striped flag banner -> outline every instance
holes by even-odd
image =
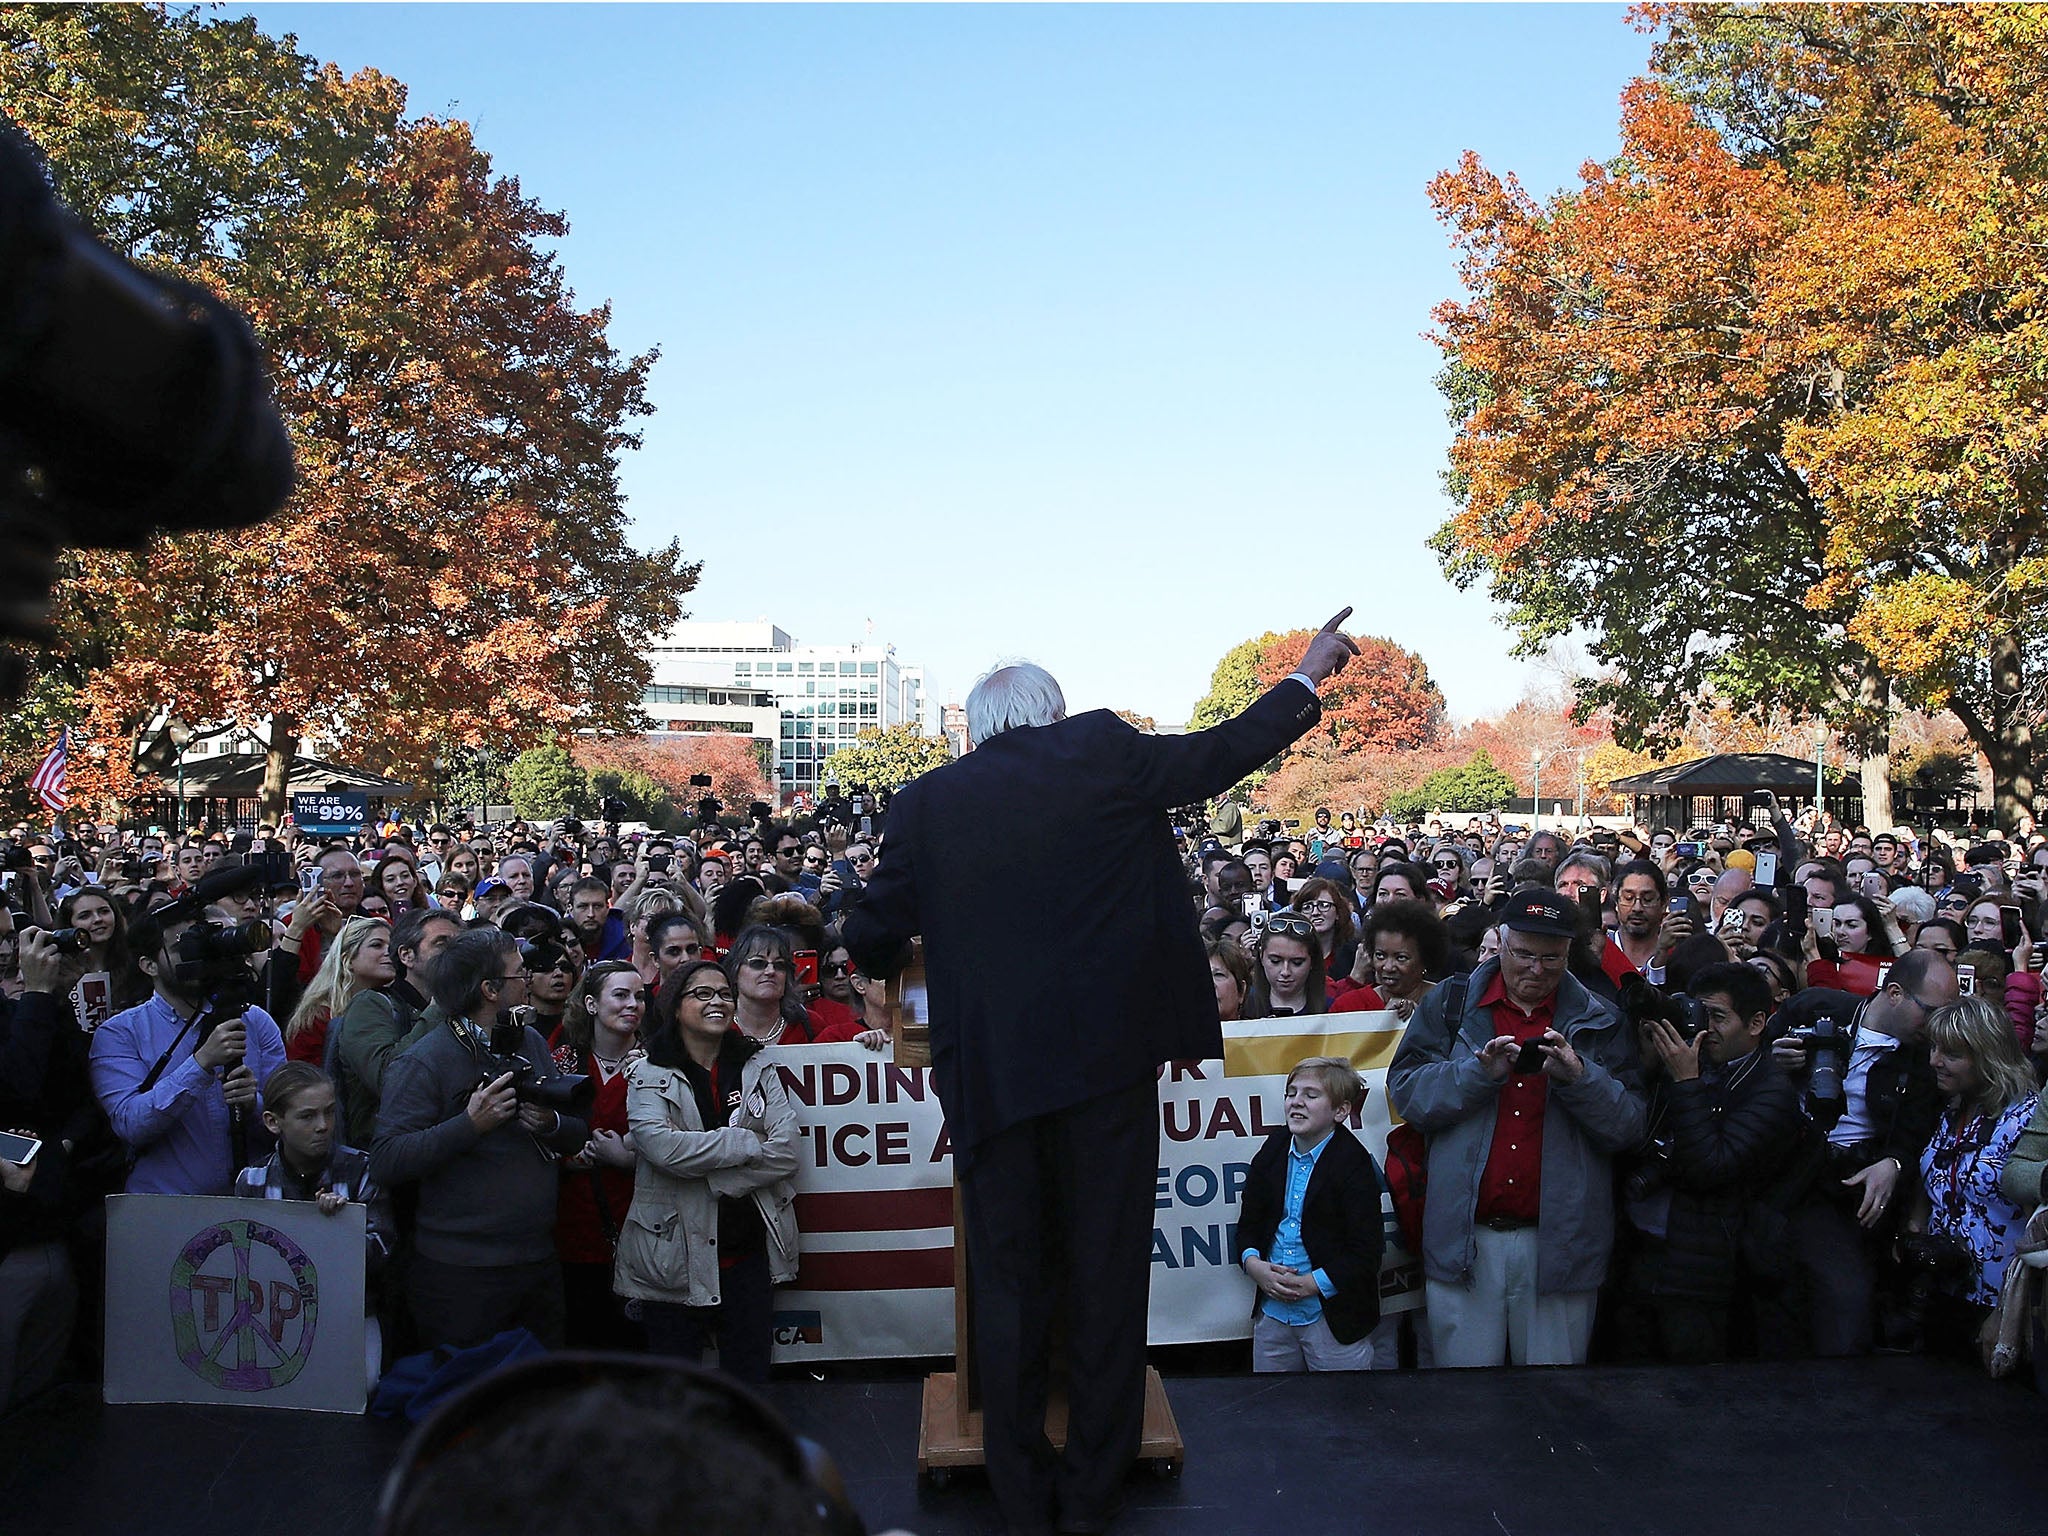
[[[31,779],[30,787],[45,808],[55,814],[60,814],[68,808],[68,796],[66,786],[66,775],[68,752],[68,729],[60,729],[58,737]]]

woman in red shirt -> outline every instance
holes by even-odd
[[[1367,913],[1359,949],[1359,971],[1370,974],[1370,982],[1336,1000],[1332,1012],[1394,1010],[1406,1021],[1444,971],[1448,956],[1448,931],[1442,919],[1424,903],[1395,900],[1374,905]]]
[[[627,1068],[641,1056],[639,1033],[645,1011],[645,983],[630,961],[609,961],[590,966],[567,1001],[562,1022],[551,1043],[556,1063],[564,1072],[588,1075],[595,1086],[590,1141],[582,1151],[562,1161],[556,1241],[563,1268],[567,1343],[570,1348],[637,1350],[646,1344],[641,1327],[626,1316],[623,1299],[613,1294],[612,1279],[619,1230],[632,1201],[636,1160],[627,1122]]]

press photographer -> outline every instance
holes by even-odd
[[[260,1134],[258,1084],[286,1058],[280,1029],[268,1013],[254,1005],[255,979],[247,957],[269,944],[261,925],[233,927],[206,921],[196,903],[183,900],[139,917],[128,933],[137,966],[154,988],[147,1002],[109,1018],[92,1036],[90,1064],[94,1092],[133,1160],[125,1187],[131,1193],[228,1194],[238,1170],[263,1149],[234,1144]]]
[[[541,1036],[514,1015],[526,999],[530,973],[518,941],[496,928],[469,931],[451,942],[429,969],[429,989],[447,1023],[432,1029],[385,1067],[370,1170],[380,1188],[418,1184],[414,1254],[406,1280],[421,1345],[472,1346],[507,1328],[523,1326],[553,1348],[564,1342],[564,1296],[554,1239],[559,1187],[556,1157],[578,1153],[589,1140],[589,1124],[578,1112],[575,1086],[588,1090],[588,1079],[565,1080]]]
[[[1924,1037],[1927,1019],[1959,996],[1956,971],[1932,951],[1916,950],[1891,965],[1885,984],[1869,999],[1826,988],[1808,988],[1787,1001],[1774,1022],[1773,1058],[1801,1084],[1809,1114],[1825,1134],[1804,1167],[1806,1193],[1791,1213],[1799,1273],[1800,1301],[1815,1354],[1832,1355],[1867,1353],[1875,1338],[1877,1291],[1897,1222],[1917,1189],[1915,1170],[1939,1119],[1940,1100]]]
[[[1690,1363],[1726,1359],[1732,1352],[1736,1312],[1746,1292],[1780,1282],[1790,1261],[1788,1232],[1765,1198],[1806,1129],[1795,1084],[1762,1047],[1772,1010],[1768,982],[1742,963],[1705,966],[1693,979],[1690,994],[1670,998],[1633,976],[1621,988],[1623,1010],[1636,1029],[1650,1080],[1649,1139],[1626,1181],[1624,1207],[1632,1231],[1621,1280],[1616,1343],[1628,1354]]]

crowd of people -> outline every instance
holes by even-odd
[[[1218,1007],[1224,1019],[1391,1010],[1402,1022],[1385,1088],[1394,1125],[1381,1178],[1425,1277],[1426,1307],[1268,1357],[1312,1368],[1846,1355],[1878,1348],[1957,1351],[2009,1371],[2040,1329],[2018,1257],[2048,1247],[2043,1184],[2048,1118],[2038,1091],[2048,1068],[2041,976],[2048,897],[2048,840],[1847,827],[1808,812],[1796,824],[1762,791],[1742,823],[1527,831],[1485,816],[1396,828],[1318,809],[1309,829],[1268,821],[1249,836],[1232,810],[1189,832]],[[1318,1297],[1281,1297],[1268,1288],[1273,1251],[1242,1255],[1261,1293],[1260,1322],[1312,1323]],[[1321,1275],[1313,1243],[1284,1270]],[[1342,1080],[1324,1093],[1351,1104],[1364,1085]],[[1296,1157],[1315,1150],[1290,1129]]]
[[[1259,1369],[1341,1369],[1852,1353],[1883,1347],[2017,1353],[2016,1255],[2041,1243],[2048,1029],[2039,1029],[2048,840],[1951,840],[1787,818],[1770,802],[1747,825],[1525,831],[1486,817],[1400,828],[1318,810],[1311,828],[1245,827],[1232,809],[1178,831],[1223,1019],[1390,1010],[1402,1030],[1385,1085],[1396,1128],[1380,1161],[1350,1133],[1366,1084],[1343,1059],[1312,1057],[1288,1079],[1281,1130],[1252,1166],[1239,1230]],[[289,825],[171,837],[88,824],[46,839],[19,825],[0,849],[0,1123],[36,1149],[0,1165],[0,1402],[96,1362],[104,1197],[117,1191],[270,1197],[370,1207],[368,1273],[388,1357],[527,1329],[542,1342],[703,1358],[746,1380],[768,1376],[774,1287],[796,1275],[797,1118],[765,1046],[889,1042],[838,926],[874,875],[879,845],[833,814],[787,823],[756,818],[677,837],[601,824],[384,826],[356,839],[300,836]],[[1426,1308],[1380,1316],[1383,1194],[1425,1276]]]

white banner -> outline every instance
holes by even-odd
[[[248,1405],[358,1413],[365,1407],[369,1382],[365,1335],[365,1207],[352,1202],[330,1217],[311,1202],[131,1193],[107,1201],[107,1287],[105,1402]]]
[[[802,1128],[797,1213],[803,1241],[798,1282],[777,1292],[777,1359],[793,1361],[942,1356],[954,1351],[951,1149],[928,1071],[905,1069],[854,1045],[775,1049]],[[1388,1125],[1383,1078],[1403,1026],[1393,1013],[1351,1013],[1226,1024],[1225,1059],[1168,1072],[1160,1084],[1161,1138],[1155,1202],[1149,1339],[1157,1345],[1248,1337],[1254,1290],[1236,1263],[1235,1230],[1244,1179],[1261,1142],[1285,1126],[1280,1107],[1288,1071],[1304,1056],[1333,1055],[1351,1059],[1369,1083],[1367,1099],[1352,1124],[1381,1163]],[[1400,1249],[1389,1206],[1381,1308],[1392,1313],[1421,1303],[1417,1266]]]

